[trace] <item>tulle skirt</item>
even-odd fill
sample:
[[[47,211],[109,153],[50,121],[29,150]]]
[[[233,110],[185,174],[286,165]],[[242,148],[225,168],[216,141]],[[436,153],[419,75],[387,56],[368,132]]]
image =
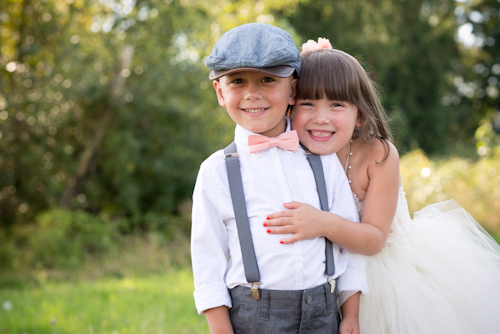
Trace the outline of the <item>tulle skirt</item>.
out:
[[[362,334],[417,334],[500,333],[500,247],[493,239],[460,205],[453,200],[430,205],[415,214],[413,221],[404,222],[400,224],[394,223],[387,243],[379,254],[367,258],[367,277],[370,290],[369,294],[361,299],[360,314],[360,328]]]

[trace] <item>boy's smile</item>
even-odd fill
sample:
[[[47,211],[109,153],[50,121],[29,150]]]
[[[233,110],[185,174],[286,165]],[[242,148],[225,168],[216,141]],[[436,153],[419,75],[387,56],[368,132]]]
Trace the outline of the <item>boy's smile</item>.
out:
[[[359,116],[357,107],[347,102],[333,101],[324,98],[319,100],[312,100],[298,99],[293,111],[292,118],[292,128],[297,131],[301,143],[314,153],[322,155],[337,152],[347,144],[351,138],[355,127],[361,125],[361,121]]]
[[[230,117],[239,125],[250,131],[270,137],[275,137],[285,131],[285,116],[288,106],[295,104],[295,88],[297,81],[291,76],[283,78],[275,76],[259,71],[246,70],[239,72],[232,73],[213,81],[219,103],[221,106],[225,106]]]

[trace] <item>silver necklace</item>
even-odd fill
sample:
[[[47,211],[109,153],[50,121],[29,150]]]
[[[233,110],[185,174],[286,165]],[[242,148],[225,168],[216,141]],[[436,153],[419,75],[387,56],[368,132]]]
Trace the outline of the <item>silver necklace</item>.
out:
[[[349,166],[350,158],[353,154],[351,151],[351,146],[353,141],[352,138],[349,144],[349,149],[344,170],[348,179],[349,184],[351,187],[351,181],[352,183],[351,175],[351,171],[352,167],[350,164]],[[351,190],[355,198],[358,198],[356,194],[352,191],[352,186],[351,189]],[[349,172],[349,173],[347,172],[348,170]]]
[[[350,184],[352,180],[351,181],[350,171],[352,167],[352,166],[349,165],[350,156],[352,156],[351,147],[353,141],[351,138],[349,145],[349,149],[348,154],[346,160],[344,172],[345,172],[348,178]],[[349,173],[347,173],[347,170],[349,170]]]

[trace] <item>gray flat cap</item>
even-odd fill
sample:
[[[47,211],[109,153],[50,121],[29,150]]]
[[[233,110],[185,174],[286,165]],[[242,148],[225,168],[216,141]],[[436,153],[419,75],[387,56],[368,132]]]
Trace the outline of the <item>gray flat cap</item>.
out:
[[[234,28],[224,33],[216,43],[210,55],[206,60],[206,65],[210,70],[209,79],[214,80],[231,73],[243,70],[253,70],[265,72],[280,77],[286,77],[290,75],[295,71],[299,74],[300,70],[300,55],[290,34],[284,30],[268,24],[258,23],[249,23]]]

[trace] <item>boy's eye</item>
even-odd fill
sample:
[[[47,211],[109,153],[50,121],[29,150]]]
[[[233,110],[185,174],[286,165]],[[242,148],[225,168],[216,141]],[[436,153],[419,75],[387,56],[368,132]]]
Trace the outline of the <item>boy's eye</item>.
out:
[[[270,82],[275,81],[274,78],[270,77],[266,77],[262,79],[262,82]]]
[[[238,83],[242,83],[245,81],[242,79],[239,78],[232,80],[231,83],[240,84]]]

